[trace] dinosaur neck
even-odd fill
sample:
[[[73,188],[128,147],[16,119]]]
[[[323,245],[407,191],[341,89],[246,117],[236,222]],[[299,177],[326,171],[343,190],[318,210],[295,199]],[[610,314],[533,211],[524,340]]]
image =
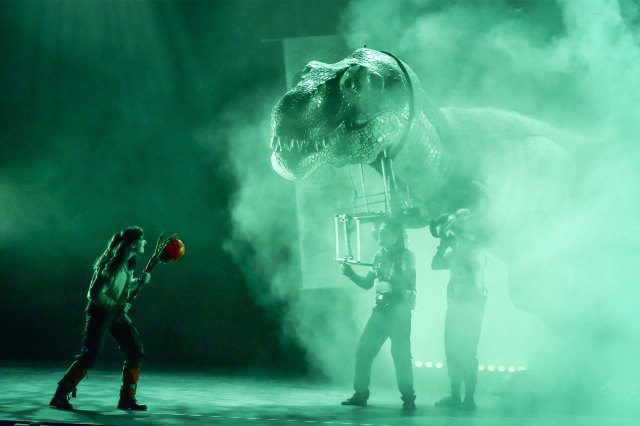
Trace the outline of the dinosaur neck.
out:
[[[399,179],[408,185],[412,193],[426,202],[434,194],[441,189],[449,179],[451,167],[451,159],[443,151],[440,133],[443,133],[421,114],[415,120],[404,144],[393,160],[394,171]]]

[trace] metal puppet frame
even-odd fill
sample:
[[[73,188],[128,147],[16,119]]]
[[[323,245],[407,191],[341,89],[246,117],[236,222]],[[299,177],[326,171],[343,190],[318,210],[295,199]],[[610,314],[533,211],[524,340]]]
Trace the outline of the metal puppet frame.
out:
[[[362,261],[361,228],[363,224],[372,223],[376,226],[391,216],[401,215],[405,210],[413,208],[414,204],[408,188],[404,199],[400,198],[392,160],[385,149],[379,159],[379,171],[381,175],[384,191],[375,193],[368,193],[364,175],[363,164],[359,166],[362,195],[355,197],[355,208],[358,213],[340,213],[334,215],[335,241],[336,251],[335,260],[339,262],[365,266],[373,265]],[[355,241],[352,243],[352,235],[355,230]]]

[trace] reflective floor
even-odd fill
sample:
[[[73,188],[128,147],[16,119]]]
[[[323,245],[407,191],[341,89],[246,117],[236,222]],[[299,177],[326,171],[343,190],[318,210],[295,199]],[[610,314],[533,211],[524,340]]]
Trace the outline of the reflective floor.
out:
[[[63,370],[50,368],[0,368],[0,425],[54,425],[58,424],[141,425],[283,425],[288,424],[323,425],[464,425],[487,426],[516,425],[576,426],[589,425],[639,425],[640,411],[633,408],[601,411],[528,410],[525,402],[516,407],[494,393],[489,382],[480,387],[477,397],[478,409],[474,412],[453,412],[434,407],[433,402],[442,397],[445,383],[442,376],[429,377],[422,372],[416,373],[417,410],[409,415],[402,413],[400,397],[391,386],[373,383],[369,406],[365,408],[340,406],[340,401],[352,393],[348,386],[298,380],[276,379],[264,375],[224,376],[210,373],[154,371],[150,368],[144,371],[139,384],[138,399],[151,407],[147,412],[124,412],[116,409],[119,381],[118,369],[93,369],[79,386],[77,398],[71,400],[76,410],[63,412],[47,406]]]

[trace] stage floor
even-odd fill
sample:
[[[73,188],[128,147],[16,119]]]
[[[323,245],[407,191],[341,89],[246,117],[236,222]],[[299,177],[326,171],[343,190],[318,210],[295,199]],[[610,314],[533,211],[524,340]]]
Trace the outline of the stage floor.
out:
[[[77,410],[61,411],[49,407],[48,403],[63,370],[50,368],[0,368],[0,425],[46,425],[69,424],[80,425],[208,425],[212,424],[239,425],[367,425],[448,425],[499,426],[503,425],[574,426],[637,426],[640,418],[638,410],[595,414],[591,412],[573,413],[544,410],[533,411],[509,408],[503,399],[486,391],[479,391],[477,396],[478,410],[471,413],[446,411],[433,406],[433,402],[443,396],[441,382],[433,389],[434,380],[416,374],[417,411],[409,415],[402,413],[400,397],[395,390],[372,386],[372,395],[367,408],[341,406],[340,401],[352,393],[348,386],[298,380],[274,379],[262,374],[238,376],[220,375],[210,373],[154,371],[150,368],[144,371],[139,384],[138,399],[150,407],[148,412],[124,412],[116,409],[120,375],[115,367],[109,370],[105,369],[92,370],[79,387],[77,398],[70,400]]]

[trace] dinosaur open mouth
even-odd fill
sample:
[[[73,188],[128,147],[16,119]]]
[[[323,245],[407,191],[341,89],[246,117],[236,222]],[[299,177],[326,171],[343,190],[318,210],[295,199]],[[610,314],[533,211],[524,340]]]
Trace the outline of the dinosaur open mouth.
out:
[[[357,162],[368,163],[374,160],[385,144],[393,143],[397,138],[404,123],[401,117],[391,111],[386,111],[358,120],[342,121],[330,132],[320,136],[310,137],[302,137],[288,136],[292,134],[306,134],[301,131],[289,133],[284,129],[274,126],[274,131],[271,139],[272,163],[275,170],[284,177],[294,179],[306,176],[321,164],[327,163],[336,166],[341,166]]]
[[[288,153],[301,155],[319,152],[326,148],[334,145],[340,139],[339,132],[344,130],[344,122],[342,122],[331,131],[325,135],[310,137],[302,136],[304,137],[288,136],[279,132],[275,131],[272,136],[271,140],[270,147],[273,152],[282,153],[285,155],[289,155]]]
[[[320,151],[333,143],[330,139],[325,138],[317,139],[310,139],[288,138],[273,135],[271,141],[270,147],[273,152],[283,153],[287,153],[308,154]]]
[[[270,147],[273,152],[272,157],[272,163],[275,170],[284,177],[291,179],[301,178],[306,176],[321,164],[326,162],[331,156],[345,131],[344,127],[344,123],[340,123],[331,131],[325,134],[312,137],[306,136],[307,137],[292,136],[286,132],[278,132],[276,127],[271,139]]]
[[[329,147],[333,147],[347,132],[351,132],[366,128],[383,115],[383,112],[371,115],[359,114],[349,121],[342,121],[331,131],[321,136],[307,137],[285,136],[285,132],[281,132],[275,131],[272,136],[270,145],[270,149],[274,152],[293,157],[319,152]]]

